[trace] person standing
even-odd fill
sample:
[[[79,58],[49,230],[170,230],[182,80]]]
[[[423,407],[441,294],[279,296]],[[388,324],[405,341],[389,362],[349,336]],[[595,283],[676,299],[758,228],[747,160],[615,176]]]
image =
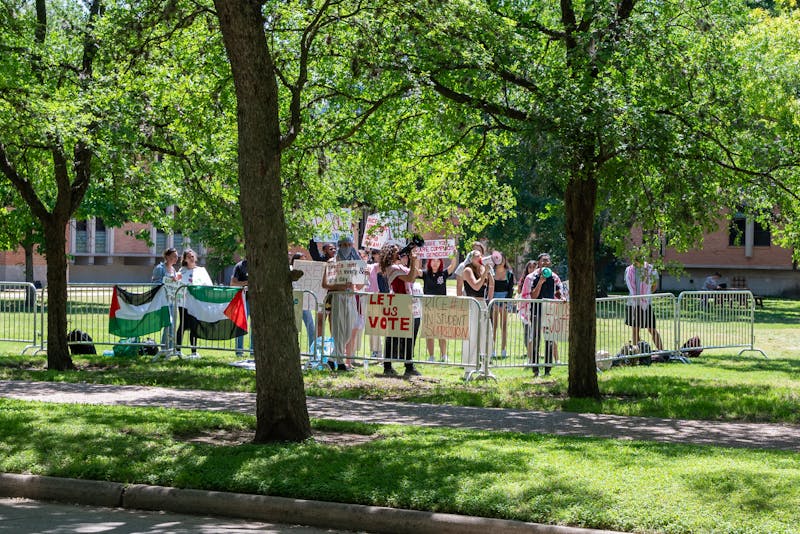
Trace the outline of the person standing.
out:
[[[640,339],[640,328],[647,328],[656,347],[659,351],[663,350],[661,337],[656,327],[656,319],[652,304],[652,298],[632,298],[627,300],[625,324],[632,328],[632,345],[638,346]],[[626,268],[624,277],[630,296],[635,297],[652,294],[656,287],[659,277],[658,272],[650,263],[635,261]]]
[[[525,278],[521,298],[534,300],[543,299],[549,299],[562,300],[563,285],[558,275],[552,271],[552,262],[549,253],[541,253],[538,258],[538,267]],[[542,312],[541,303],[534,303],[530,308],[530,323],[528,343],[529,362],[533,364],[533,376],[539,376],[539,354],[541,342]],[[557,347],[554,341],[545,341],[545,376],[550,375],[552,365],[557,354]]]
[[[196,254],[192,249],[184,249],[182,256],[180,274],[182,283],[186,285],[214,285],[206,269],[196,264],[197,259]],[[183,333],[188,326],[190,333],[190,337],[191,351],[190,358],[197,358],[199,355],[196,350],[197,344],[197,332],[196,326],[193,321],[188,321],[185,308],[179,306],[178,311],[179,311],[180,321],[176,338],[177,346],[182,346]]]
[[[361,259],[359,253],[353,246],[353,239],[349,236],[344,236],[339,239],[339,246],[335,260],[329,260],[322,282],[322,287],[333,294],[328,295],[331,306],[331,325],[334,342],[334,352],[338,363],[334,366],[333,361],[329,360],[330,368],[340,371],[348,371],[352,364],[352,359],[359,329],[359,315],[357,298],[352,291],[359,290],[362,286],[355,286],[352,282],[340,283],[328,283],[328,270],[333,269],[336,262],[345,261],[357,261]],[[345,361],[340,361],[343,356]]]
[[[513,271],[508,264],[506,256],[496,250],[492,255],[494,259],[495,266],[494,277],[494,299],[512,299],[514,296],[515,280]],[[509,303],[500,303],[493,306],[492,313],[492,322],[495,332],[500,332],[501,342],[501,357],[507,357],[507,320]]]
[[[316,333],[314,319],[312,311],[304,307],[302,314],[302,320],[305,326],[307,334],[308,351],[311,352],[312,346],[316,337]],[[304,254],[297,252],[293,254],[293,255],[290,261],[290,269],[292,273],[301,272],[295,269],[294,264],[295,261],[304,259]],[[291,276],[293,281],[292,283],[294,288],[296,282],[300,277]]]
[[[410,266],[403,265],[403,259],[399,255],[399,247],[395,245],[387,245],[382,248],[380,264],[382,273],[385,277],[392,293],[413,295],[413,284],[419,273],[419,262],[416,249],[412,249],[407,257]],[[413,320],[413,330],[411,339],[398,337],[386,337],[384,371],[384,376],[396,376],[397,372],[392,367],[392,360],[405,360],[405,377],[419,376],[420,372],[415,367],[413,363],[413,354],[415,341],[420,326],[421,318],[415,316]]]
[[[438,258],[429,259],[425,270],[421,276],[423,280],[423,293],[426,295],[447,296],[446,280],[453,274],[456,267],[456,258],[452,257],[449,266],[445,269],[443,260]],[[447,362],[448,358],[447,353],[447,339],[438,339],[438,343],[440,351],[440,361]],[[429,361],[434,361],[434,338],[426,338],[426,344]]]
[[[154,268],[151,277],[151,282],[159,284],[166,284],[168,293],[170,320],[170,325],[164,328],[162,332],[161,345],[164,354],[170,353],[174,347],[173,330],[175,322],[175,297],[176,285],[180,278],[180,273],[174,268],[178,260],[178,254],[175,248],[170,247],[164,250],[162,256],[163,260]]]
[[[249,323],[250,314],[248,293],[247,289],[248,285],[248,280],[247,259],[244,258],[234,266],[233,273],[231,277],[229,285],[236,287],[241,287],[245,288],[244,293],[244,297],[245,309],[248,320],[248,327]],[[236,336],[236,356],[241,358],[243,354],[244,336]],[[249,332],[250,338],[250,350],[252,350],[252,332]]]

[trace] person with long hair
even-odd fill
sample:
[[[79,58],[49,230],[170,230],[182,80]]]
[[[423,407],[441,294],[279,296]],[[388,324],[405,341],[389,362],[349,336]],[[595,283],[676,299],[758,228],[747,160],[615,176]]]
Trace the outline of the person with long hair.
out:
[[[506,256],[498,251],[494,251],[493,256],[495,264],[494,271],[494,299],[514,298],[515,280],[513,271],[508,264]],[[501,357],[507,357],[507,327],[508,303],[501,303],[493,306],[492,315],[492,323],[494,326],[495,333],[500,332],[501,342]]]
[[[412,249],[408,257],[409,267],[402,264],[404,260],[399,255],[399,247],[395,245],[385,245],[381,251],[380,265],[382,274],[387,279],[391,293],[413,295],[413,284],[419,273],[419,261],[416,249]],[[420,317],[414,317],[412,339],[397,337],[387,337],[385,347],[384,376],[397,376],[396,372],[392,367],[392,360],[405,360],[405,377],[420,376],[420,372],[415,369],[413,362],[413,355],[414,345],[420,324]]]
[[[181,268],[179,272],[182,283],[186,285],[214,285],[210,276],[205,268],[197,265],[197,255],[192,249],[188,248],[183,251],[181,262]],[[178,307],[179,313],[180,321],[176,336],[177,346],[181,346],[185,329],[188,328],[190,332],[190,337],[191,353],[188,358],[198,358],[197,347],[197,328],[193,321],[189,321],[184,307]]]
[[[447,268],[444,267],[444,260],[437,258],[432,258],[427,261],[427,265],[425,270],[421,276],[423,280],[423,294],[428,295],[447,296],[446,280],[454,273],[457,263],[455,258],[451,258],[451,262]],[[448,360],[447,351],[447,339],[438,339],[438,343],[440,351],[440,361],[445,362]],[[426,342],[428,357],[428,361],[435,361],[434,354],[434,344],[435,340],[432,338],[426,338]]]

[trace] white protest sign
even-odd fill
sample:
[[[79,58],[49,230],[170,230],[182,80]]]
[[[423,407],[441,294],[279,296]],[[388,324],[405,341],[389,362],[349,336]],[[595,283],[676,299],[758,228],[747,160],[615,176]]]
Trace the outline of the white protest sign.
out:
[[[315,295],[317,299],[317,305],[321,305],[326,295],[326,290],[322,288],[322,281],[327,263],[307,260],[296,260],[294,263],[294,269],[303,271],[304,275],[299,279],[293,283],[293,289],[303,291],[309,291]],[[312,310],[316,310],[315,304],[313,298],[309,295],[305,293],[303,301],[303,309]]]
[[[318,242],[329,242],[336,243],[342,237],[346,236],[353,237],[352,220],[352,214],[350,209],[344,209],[339,213],[328,213],[322,218],[315,218],[312,222],[315,228],[315,233],[314,240]]]
[[[361,260],[342,260],[327,262],[327,281],[329,285],[347,284],[351,283],[356,286],[362,286],[367,284],[369,274],[369,270],[365,261]]]
[[[418,257],[425,259],[444,259],[454,256],[456,247],[455,239],[444,239],[440,240],[425,240],[425,244],[421,247],[418,247],[417,252]]]
[[[368,249],[379,249],[383,247],[391,235],[391,229],[384,223],[380,214],[372,214],[367,217],[362,243],[362,247]]]
[[[456,297],[436,296],[422,299],[422,307],[423,313],[419,336],[427,338],[450,339],[469,339],[470,330],[469,325],[470,299]]]
[[[367,305],[367,313],[365,329],[365,334],[392,337],[412,338],[414,322],[412,312],[412,295],[371,293]]]
[[[569,303],[564,301],[551,301],[547,300],[542,303],[542,336],[545,341],[566,341],[568,337],[569,323]]]

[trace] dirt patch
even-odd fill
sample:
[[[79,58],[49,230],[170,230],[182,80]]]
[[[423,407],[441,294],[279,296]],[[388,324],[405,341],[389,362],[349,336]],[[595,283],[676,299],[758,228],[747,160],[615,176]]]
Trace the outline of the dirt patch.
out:
[[[175,436],[178,441],[206,444],[216,446],[236,446],[246,444],[251,444],[254,438],[255,432],[250,430],[210,430],[198,434]],[[314,431],[312,438],[315,442],[327,445],[342,446],[351,446],[358,445],[381,439],[378,434],[368,435],[342,432],[326,431]]]

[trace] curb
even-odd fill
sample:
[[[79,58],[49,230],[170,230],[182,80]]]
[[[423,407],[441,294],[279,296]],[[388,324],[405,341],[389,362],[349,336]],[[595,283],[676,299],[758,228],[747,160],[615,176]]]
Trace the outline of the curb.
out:
[[[131,485],[109,482],[31,475],[0,473],[0,496],[80,504],[84,505],[171,512],[184,514],[221,516],[262,521],[382,533],[411,534],[484,534],[491,532],[539,534],[614,534],[610,531],[541,524],[517,521],[383,507],[235,493],[198,490],[135,484]]]

